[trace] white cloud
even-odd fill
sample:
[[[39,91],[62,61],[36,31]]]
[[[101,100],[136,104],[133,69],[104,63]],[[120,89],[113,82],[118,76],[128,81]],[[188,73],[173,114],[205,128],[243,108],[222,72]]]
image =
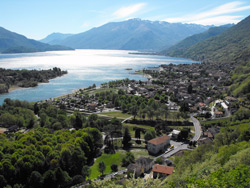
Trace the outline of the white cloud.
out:
[[[214,16],[216,17],[211,17],[198,20],[194,20],[186,23],[194,23],[204,25],[217,25],[215,26],[223,25],[228,23],[232,23],[237,24],[240,20],[241,22],[241,16]]]
[[[88,22],[84,22],[81,26],[82,28],[86,28],[90,27],[90,24]]]
[[[242,11],[250,9],[250,6],[245,6],[243,2],[237,1],[233,2],[227,3],[210,10],[196,14],[188,15],[186,15],[182,17],[168,18],[164,19],[164,21],[173,22],[193,23],[208,25],[214,24],[215,25],[220,25],[228,23],[236,23],[240,21],[241,16],[236,16],[228,15],[228,14]]]
[[[130,5],[132,6],[123,7],[114,12],[113,15],[114,16],[119,19],[122,18],[126,18],[134,14],[139,11],[145,6],[146,6],[146,3],[137,3],[139,4]]]

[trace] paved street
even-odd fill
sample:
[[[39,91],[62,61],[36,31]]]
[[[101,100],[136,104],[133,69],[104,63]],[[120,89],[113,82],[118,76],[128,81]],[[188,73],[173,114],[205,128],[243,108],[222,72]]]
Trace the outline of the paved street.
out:
[[[165,158],[167,158],[182,150],[192,150],[188,148],[188,144],[185,144],[181,142],[176,142],[171,140],[170,143],[170,145],[174,145],[174,149],[170,151],[160,155],[155,158],[155,159],[162,156]],[[194,125],[195,130],[195,134],[191,141],[197,141],[200,137],[202,133],[202,131],[200,123],[197,119],[192,116],[191,115],[191,119]]]
[[[197,119],[192,116],[191,115],[191,119],[194,125],[195,131],[195,135],[191,141],[197,141],[200,137],[202,133],[202,131],[200,123]]]

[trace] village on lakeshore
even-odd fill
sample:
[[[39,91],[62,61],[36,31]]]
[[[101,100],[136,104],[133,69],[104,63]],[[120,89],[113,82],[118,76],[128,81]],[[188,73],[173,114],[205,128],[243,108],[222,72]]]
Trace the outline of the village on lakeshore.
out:
[[[164,177],[171,175],[174,171],[174,164],[172,159],[176,156],[184,155],[184,151],[191,150],[200,145],[212,142],[216,134],[220,132],[220,127],[211,127],[201,126],[200,121],[209,121],[228,117],[237,110],[237,99],[230,96],[222,96],[221,93],[227,89],[224,85],[230,80],[228,70],[233,68],[231,64],[217,67],[217,65],[206,63],[197,64],[167,65],[162,65],[158,67],[150,67],[139,71],[135,71],[136,74],[142,74],[149,79],[145,81],[128,80],[130,79],[111,81],[100,86],[94,85],[84,89],[80,89],[71,94],[47,100],[39,103],[47,103],[68,111],[68,113],[78,112],[86,115],[97,114],[99,118],[110,120],[115,118],[121,120],[124,127],[129,125],[131,130],[126,147],[123,142],[124,138],[123,134],[109,134],[103,131],[104,145],[100,152],[110,153],[110,148],[114,148],[118,151],[123,150],[133,154],[141,150],[143,154],[135,158],[118,170],[117,166],[113,173],[107,174],[95,178],[106,179],[112,179],[117,175],[149,178]],[[131,110],[132,106],[119,103],[116,99],[120,95],[133,96],[147,100],[153,100],[165,107],[165,111],[155,112],[151,112],[152,118],[150,114],[139,107]],[[151,135],[146,138],[146,134],[151,131],[144,127],[149,127],[156,131],[156,135]],[[140,139],[140,134],[144,134],[144,139]]]

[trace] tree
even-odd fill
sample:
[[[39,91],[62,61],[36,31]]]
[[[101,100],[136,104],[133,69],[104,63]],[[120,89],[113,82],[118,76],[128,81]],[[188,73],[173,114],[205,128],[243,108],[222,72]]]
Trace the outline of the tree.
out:
[[[134,106],[132,106],[130,110],[131,110],[131,114],[134,116],[134,120],[137,115],[138,113],[138,108],[135,104]]]
[[[118,170],[118,165],[117,164],[113,164],[111,165],[111,169],[113,172],[117,172]]]
[[[163,160],[162,157],[158,157],[155,162],[157,164],[163,164]]]
[[[124,148],[129,147],[129,143],[131,140],[131,138],[128,127],[125,127],[125,129],[123,139],[122,141]]]
[[[35,103],[34,106],[34,113],[37,114],[38,114],[39,110],[39,107],[37,103]]]
[[[88,117],[88,121],[93,122],[97,120],[98,119],[98,115],[96,114],[92,114]]]
[[[192,84],[189,84],[188,89],[187,87],[187,92],[190,94],[192,94],[193,90]]]
[[[43,178],[41,174],[37,171],[33,171],[30,176],[29,181],[29,183],[30,187],[34,187],[38,188],[42,187],[43,182]]]
[[[98,170],[103,176],[104,170],[105,172],[106,167],[105,163],[102,161],[100,162],[99,162],[98,166]]]
[[[72,186],[78,184],[82,183],[84,180],[82,176],[81,175],[77,175],[73,177],[72,180],[71,186],[72,184]]]
[[[43,176],[44,180],[44,182],[43,186],[46,187],[56,187],[56,180],[55,173],[51,170],[49,170],[45,172]]]
[[[180,112],[188,112],[189,111],[189,107],[187,102],[182,102],[180,105]]]
[[[3,187],[7,185],[7,182],[3,175],[0,175],[0,187]]]
[[[140,133],[141,132],[140,129],[136,128],[138,129],[135,129],[135,138],[140,139],[141,136]]]
[[[84,180],[86,180],[86,176],[87,178],[89,176],[91,171],[90,172],[90,168],[86,165],[82,167],[81,175],[82,175]]]
[[[180,133],[179,132],[178,139],[179,141],[183,141],[187,140],[188,136],[189,136],[190,128],[183,128]]]
[[[122,160],[122,166],[125,167],[126,167],[130,164],[135,162],[135,158],[133,154],[134,153],[128,152],[127,151],[126,155]]]
[[[156,134],[154,130],[147,130],[144,136],[144,139],[147,141],[152,139],[156,137]]]
[[[74,127],[74,128],[79,129],[83,128],[82,127],[82,122],[83,124],[81,116],[78,112],[76,115],[76,117]]]

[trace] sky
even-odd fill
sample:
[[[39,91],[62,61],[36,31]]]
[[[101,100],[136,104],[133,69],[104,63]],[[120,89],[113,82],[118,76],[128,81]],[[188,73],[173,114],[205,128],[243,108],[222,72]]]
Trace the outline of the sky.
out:
[[[39,40],[54,32],[67,33],[80,33],[88,30],[94,27],[98,27],[109,22],[117,22],[135,18],[139,18],[143,20],[160,21],[165,21],[173,23],[192,23],[206,25],[214,25],[218,26],[230,23],[237,23],[248,16],[250,12],[250,0],[231,1],[229,0],[0,0],[0,26],[11,31],[24,35],[29,38]]]

